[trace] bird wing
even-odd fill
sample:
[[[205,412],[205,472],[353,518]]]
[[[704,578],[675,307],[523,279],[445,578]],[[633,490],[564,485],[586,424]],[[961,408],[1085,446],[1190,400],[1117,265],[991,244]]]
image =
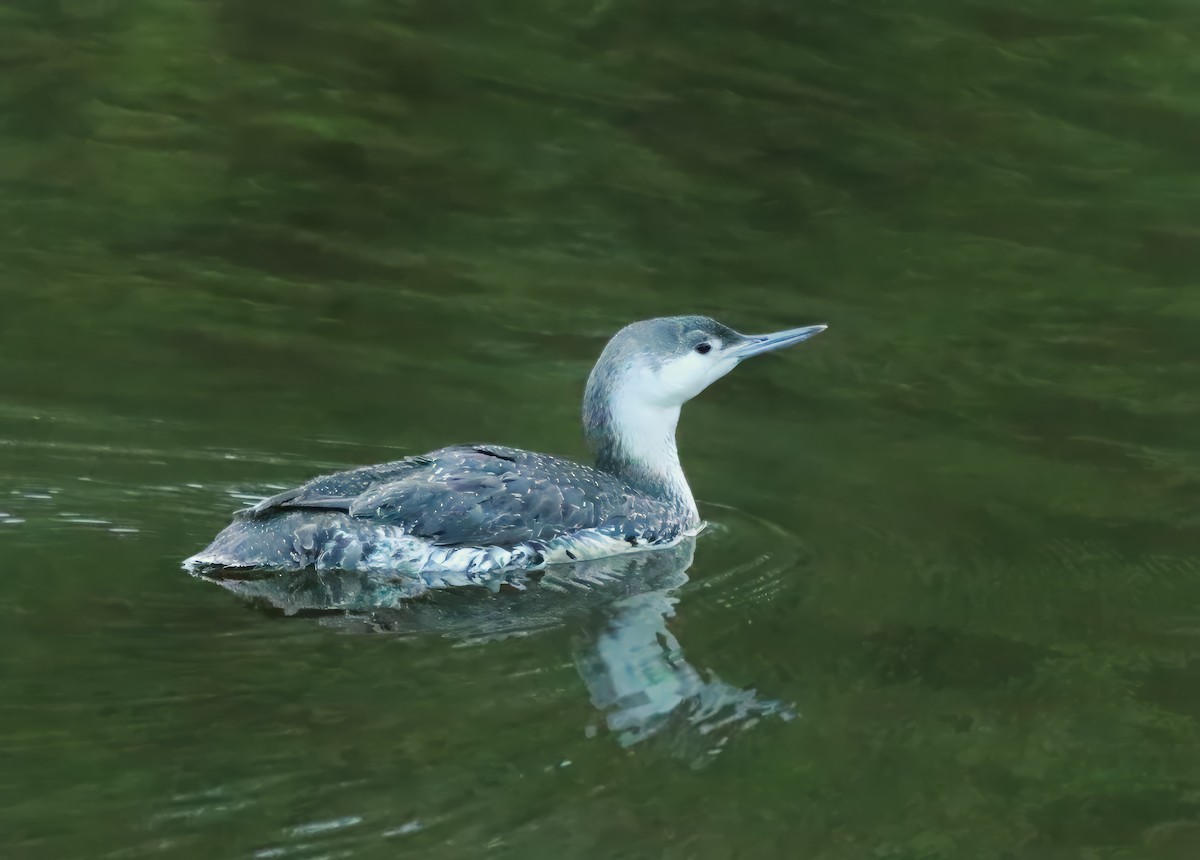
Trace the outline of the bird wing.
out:
[[[632,490],[612,475],[559,458],[498,446],[455,446],[406,460],[324,476],[263,501],[243,513],[247,517],[260,518],[282,510],[300,508],[336,510],[379,523],[402,527],[406,532],[443,545],[485,545],[509,546],[528,541],[544,541],[581,529],[596,529],[631,542],[659,539],[663,523],[671,521],[666,504]]]
[[[381,483],[398,479],[408,473],[418,470],[430,464],[428,458],[420,456],[316,477],[305,483],[262,500],[256,504],[239,512],[241,518],[260,518],[287,508],[307,508],[348,511],[351,503],[358,496]]]

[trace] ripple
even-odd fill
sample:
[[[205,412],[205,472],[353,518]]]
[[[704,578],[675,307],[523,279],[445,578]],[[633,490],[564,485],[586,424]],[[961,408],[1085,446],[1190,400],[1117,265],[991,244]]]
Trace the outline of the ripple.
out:
[[[782,593],[795,587],[797,576],[810,554],[799,537],[780,525],[729,506],[707,504],[706,509],[712,509],[712,522],[702,535],[701,563],[693,575],[693,586],[699,600],[727,609],[745,609],[772,602]]]
[[[366,823],[366,817],[359,815],[347,815],[339,817],[308,822],[283,829],[276,843],[255,850],[252,856],[258,860],[302,856],[314,858],[349,857],[359,853],[359,849],[378,840],[414,835],[424,830],[426,826],[421,819],[412,819],[398,826],[388,827],[380,830],[378,824],[368,829],[360,826]]]
[[[289,835],[293,837],[305,837],[340,830],[360,824],[363,820],[361,816],[345,816],[339,818],[312,822],[295,826],[289,830]]]
[[[146,529],[142,519],[165,516],[173,522],[194,520],[198,512],[226,517],[233,511],[276,491],[277,484],[256,484],[207,485],[193,482],[176,484],[158,483],[126,483],[90,476],[78,476],[75,481],[60,486],[19,488],[10,491],[12,507],[0,512],[0,524],[27,524],[36,531],[54,532],[69,529],[85,529],[94,532],[104,532],[127,539],[143,534]]]
[[[167,808],[150,815],[151,824],[176,820],[195,820],[229,816],[254,808],[257,804],[257,799],[252,796],[256,786],[245,787],[220,787],[171,796]]]
[[[424,823],[419,819],[414,819],[397,827],[385,830],[380,835],[385,838],[411,835],[419,832],[424,829]]]
[[[302,465],[306,468],[342,468],[335,462],[322,463],[300,455],[291,455],[247,449],[155,447],[76,442],[50,442],[33,439],[8,437],[0,439],[0,447],[19,449],[51,451],[57,454],[73,455],[81,461],[92,461],[98,455],[106,457],[120,457],[141,462],[236,461],[262,465]]]

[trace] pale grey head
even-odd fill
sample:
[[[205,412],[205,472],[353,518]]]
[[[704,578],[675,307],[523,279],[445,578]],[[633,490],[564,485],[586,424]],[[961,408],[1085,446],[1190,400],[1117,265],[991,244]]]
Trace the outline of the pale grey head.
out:
[[[583,404],[583,429],[599,468],[617,475],[634,487],[680,502],[698,522],[695,504],[678,459],[675,432],[682,405],[736,367],[743,359],[799,343],[825,330],[825,325],[815,325],[762,335],[744,335],[706,316],[680,316],[639,321],[620,330],[607,344],[589,377]]]

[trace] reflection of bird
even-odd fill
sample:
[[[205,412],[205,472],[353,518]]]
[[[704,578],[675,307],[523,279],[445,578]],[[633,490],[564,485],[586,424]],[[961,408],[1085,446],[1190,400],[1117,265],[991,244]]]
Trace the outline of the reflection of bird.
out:
[[[607,724],[623,747],[633,746],[659,734],[674,734],[674,746],[699,764],[719,752],[734,729],[750,728],[760,718],[773,715],[789,721],[795,715],[784,703],[759,698],[754,690],[734,687],[712,676],[707,680],[685,658],[680,644],[667,628],[667,619],[673,616],[676,599],[666,590],[636,593],[612,603],[607,609],[607,622],[577,650],[577,667],[589,689],[593,705],[604,713]],[[680,732],[672,733],[667,730],[678,721]],[[695,740],[703,739],[698,749]]]
[[[650,553],[633,553],[549,567],[543,575],[516,579],[528,589],[519,594],[502,591],[494,595],[473,588],[431,591],[413,601],[408,581],[388,580],[366,571],[310,570],[244,578],[221,577],[214,580],[233,593],[289,615],[303,614],[342,632],[408,637],[431,634],[463,644],[478,645],[569,626],[573,631],[575,664],[592,700],[617,742],[626,747],[666,745],[670,754],[700,765],[713,758],[736,732],[749,728],[764,717],[789,720],[795,715],[784,702],[759,697],[755,690],[732,686],[691,665],[667,624],[675,613],[675,592],[687,583],[697,540],[688,536],[675,545]]]
[[[642,321],[626,327],[611,339],[589,377],[583,408],[584,431],[597,460],[594,468],[546,455],[498,446],[456,446],[395,462],[320,477],[265,500],[242,512],[205,550],[184,562],[194,572],[234,569],[298,570],[309,567],[418,575],[426,587],[487,582],[500,572],[537,569],[546,564],[600,558],[639,548],[674,544],[699,525],[699,514],[676,453],[675,430],[682,404],[734,368],[743,359],[805,340],[826,328],[819,325],[756,336],[745,336],[707,317],[685,316]]]

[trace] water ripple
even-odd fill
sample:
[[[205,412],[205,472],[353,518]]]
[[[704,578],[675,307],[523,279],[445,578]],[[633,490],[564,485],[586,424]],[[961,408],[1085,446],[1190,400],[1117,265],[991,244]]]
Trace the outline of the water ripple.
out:
[[[795,587],[798,569],[803,565],[809,554],[799,537],[776,523],[751,515],[732,507],[708,504],[714,521],[702,536],[703,547],[702,564],[696,573],[693,587],[698,593],[698,599],[726,610],[745,611],[774,600],[782,593]]]

